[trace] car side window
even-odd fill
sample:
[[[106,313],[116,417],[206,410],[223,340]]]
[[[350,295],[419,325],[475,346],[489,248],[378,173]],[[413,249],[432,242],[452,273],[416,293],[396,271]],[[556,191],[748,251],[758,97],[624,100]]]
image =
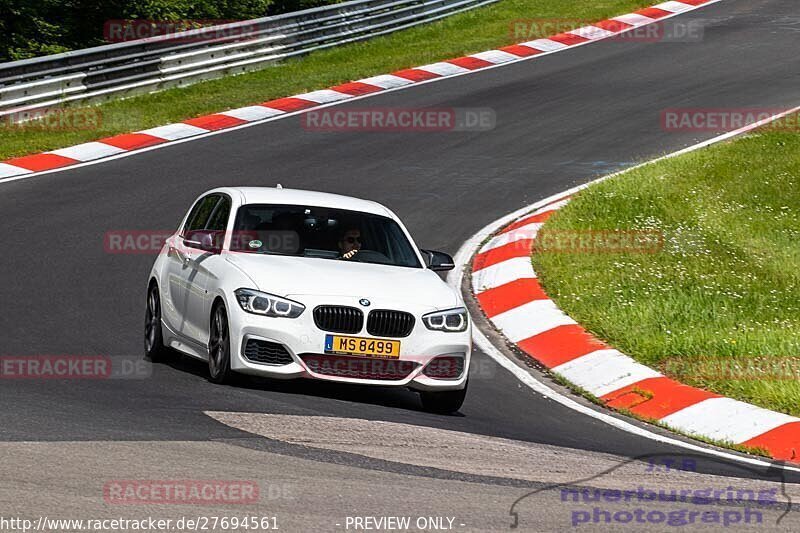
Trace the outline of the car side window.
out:
[[[205,229],[211,215],[220,199],[220,195],[214,194],[200,199],[193,208],[188,218],[183,231],[184,236],[187,232]]]
[[[231,209],[231,200],[226,196],[222,196],[220,201],[216,206],[205,228],[205,229],[217,231],[226,231]]]

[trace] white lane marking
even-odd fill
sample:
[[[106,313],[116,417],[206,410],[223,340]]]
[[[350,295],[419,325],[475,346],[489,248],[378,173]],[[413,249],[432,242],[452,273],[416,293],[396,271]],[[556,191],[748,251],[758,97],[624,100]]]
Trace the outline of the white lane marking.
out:
[[[552,300],[534,300],[492,317],[491,320],[500,331],[510,340],[516,343],[547,331],[559,326],[577,324],[574,320],[560,310]]]
[[[639,14],[632,13],[614,17],[611,20],[619,21],[633,26],[638,26],[650,24],[656,22],[657,19],[653,19]]]
[[[432,64],[416,67],[415,70],[421,70],[445,77],[460,74],[466,74],[470,72],[470,70],[451,63],[443,62],[438,62]]]
[[[556,391],[544,383],[539,381],[525,369],[513,362],[498,349],[479,328],[475,327],[473,331],[473,340],[477,348],[493,359],[497,364],[511,373],[521,382],[534,391],[568,408],[622,431],[657,442],[731,461],[762,467],[777,467],[788,472],[800,473],[800,467],[781,465],[768,460],[723,451],[681,440],[677,438],[655,433],[646,427],[640,427],[609,413],[592,406],[585,405]],[[745,127],[718,136],[705,141],[575,187],[564,192],[556,194],[517,210],[488,224],[464,243],[454,257],[456,266],[447,277],[448,284],[461,291],[464,276],[467,271],[467,266],[481,243],[504,227],[544,206],[571,196],[592,185],[641,168],[722,142],[794,113],[800,112],[800,106],[791,109]]]
[[[537,215],[544,213],[552,211],[556,211],[563,207],[569,203],[570,199],[564,199],[542,208],[533,213]]]
[[[602,39],[615,35],[615,32],[610,31],[596,26],[589,25],[589,26],[582,27],[568,32],[587,39],[593,40]]]
[[[0,178],[4,178],[9,177],[18,176],[32,173],[33,171],[24,168],[9,164],[5,163],[0,163]]]
[[[661,422],[687,433],[740,444],[785,424],[800,421],[800,419],[784,414],[772,411],[726,397],[719,397],[705,400],[685,408],[662,419]]]
[[[127,150],[100,142],[89,142],[61,149],[45,152],[81,161],[89,161],[114,155],[125,152]]]
[[[225,134],[242,129],[261,125],[273,121],[287,118],[306,113],[309,109],[302,109],[266,118],[262,120],[254,121],[222,129],[206,131],[201,134],[188,137],[175,139],[168,143],[161,143],[129,151],[98,160],[88,161],[51,169],[6,177],[0,177],[0,184],[32,178],[42,175],[68,171],[113,160],[133,156],[150,151],[164,149],[179,144],[212,136]],[[506,67],[507,64],[492,65],[478,70],[463,69],[463,72],[422,81],[414,82],[410,85],[405,85],[354,97],[346,102],[373,97],[387,93],[438,82],[453,77],[464,76]],[[568,49],[576,48],[598,42],[599,40],[579,43],[569,47],[565,46],[538,54],[520,58],[521,61],[533,60]],[[692,6],[692,10],[704,8],[725,0],[711,0],[701,6]],[[345,101],[340,101],[313,107],[314,111],[326,107],[338,105]],[[662,21],[680,15],[678,12],[661,18]],[[619,33],[623,34],[634,29],[628,28]],[[535,40],[527,43],[520,43],[521,46],[528,46]],[[135,133],[147,133],[147,130]],[[781,117],[786,115],[791,113],[784,113]],[[534,46],[529,46],[533,48],[541,49]]]
[[[490,240],[480,249],[480,253],[484,253],[493,249],[498,248],[517,241],[524,240],[531,240],[535,239],[538,232],[544,223],[532,223],[498,235],[494,237]]]
[[[483,292],[490,289],[495,288],[518,279],[529,278],[535,278],[536,276],[533,270],[530,257],[523,257],[513,258],[484,268],[473,273],[473,286],[476,293]]]
[[[491,50],[469,55],[471,57],[486,61],[495,64],[499,64],[519,60],[521,57],[499,50]]]
[[[479,348],[531,389],[575,411],[601,421],[613,427],[641,437],[713,456],[761,467],[774,466],[772,462],[733,454],[703,447],[658,434],[582,404],[562,395],[534,378],[525,370],[515,364],[503,355],[478,328],[473,328],[473,337]],[[574,194],[596,182],[669,158],[693,151],[731,138],[793,113],[800,111],[800,106],[738,130],[724,134],[690,147],[582,185],[522,208],[491,223],[463,245],[456,258],[457,267],[447,276],[450,283],[460,290],[465,265],[480,242],[492,235],[502,227],[537,208],[564,196]],[[194,140],[201,137],[179,139],[170,143],[163,143],[101,159],[39,172],[29,172],[0,179],[0,184],[84,167],[160,149]],[[220,130],[211,131],[201,134],[202,138],[223,134],[304,113],[305,109]],[[469,70],[452,76],[460,76],[501,68],[505,65],[495,65],[478,70]],[[360,96],[353,99],[369,98],[376,95],[408,88],[404,86]],[[545,53],[528,57],[522,60],[530,60],[561,51],[565,46]],[[712,0],[700,6],[692,6],[692,10],[713,5],[724,0]],[[443,77],[414,83],[415,86],[439,81],[448,78]],[[784,470],[800,473],[800,467],[780,466]],[[568,48],[573,48],[596,42],[588,41]],[[664,20],[679,14],[677,13],[659,19]],[[531,43],[519,43],[528,47]],[[323,107],[340,104],[336,102]],[[148,129],[137,133],[148,133]]]
[[[297,98],[310,101],[321,104],[339,101],[351,98],[353,97],[351,95],[328,89],[318,90],[293,96],[293,98]]]
[[[558,373],[571,382],[581,387],[596,397],[600,397],[648,378],[661,377],[660,373],[635,361],[629,357],[614,349],[608,349],[595,351],[552,368],[553,372]]]
[[[383,88],[384,89],[390,89],[404,86],[414,84],[412,81],[395,75],[385,74],[359,80],[357,82],[371,85]]]
[[[684,11],[690,10],[695,6],[677,1],[671,1],[673,0],[656,5],[651,7],[674,13],[680,13]]]
[[[259,105],[255,105],[229,110],[218,114],[220,114],[243,120],[250,122],[264,119],[286,113],[283,111]]]
[[[697,453],[701,453],[726,460],[764,468],[776,466],[785,471],[790,472],[800,473],[800,468],[786,465],[778,465],[768,460],[736,454],[698,445],[665,435],[655,433],[645,427],[639,427],[610,413],[601,411],[594,407],[579,403],[575,400],[560,393],[535,378],[526,370],[513,362],[497,349],[487,337],[477,328],[473,328],[473,339],[475,346],[491,358],[500,366],[511,373],[522,383],[535,392],[557,403],[578,413],[599,421],[621,431],[656,442],[673,446]],[[464,262],[469,259],[469,252],[462,254],[461,260],[456,263],[463,268]],[[459,280],[455,286],[460,287],[462,273],[456,275],[453,279]]]
[[[568,45],[555,41],[548,39],[538,39],[536,40],[520,43],[522,46],[526,46],[532,48],[546,52],[558,51],[569,47]]]
[[[174,123],[137,132],[169,140],[177,140],[202,134],[208,132],[208,130],[187,124],[179,123]]]

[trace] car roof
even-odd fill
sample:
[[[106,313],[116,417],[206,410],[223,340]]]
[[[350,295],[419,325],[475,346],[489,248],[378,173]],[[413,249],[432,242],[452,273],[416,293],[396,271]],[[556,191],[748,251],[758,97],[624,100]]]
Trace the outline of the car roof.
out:
[[[290,205],[303,205],[342,209],[368,213],[395,218],[391,211],[377,202],[336,194],[296,189],[269,187],[226,187],[210,191],[206,194],[213,192],[226,192],[232,195],[239,194],[243,204],[267,204]]]

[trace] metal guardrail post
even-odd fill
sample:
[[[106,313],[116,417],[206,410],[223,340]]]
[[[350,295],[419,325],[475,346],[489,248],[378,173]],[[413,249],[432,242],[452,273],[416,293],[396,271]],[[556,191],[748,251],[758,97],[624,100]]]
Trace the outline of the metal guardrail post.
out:
[[[382,35],[449,16],[456,13],[493,3],[500,0],[353,0],[343,3],[275,16],[191,30],[174,34],[118,43],[8,63],[0,64],[0,118],[11,115],[24,116],[33,111],[74,103],[89,103],[189,84],[226,75],[258,69],[286,58]]]

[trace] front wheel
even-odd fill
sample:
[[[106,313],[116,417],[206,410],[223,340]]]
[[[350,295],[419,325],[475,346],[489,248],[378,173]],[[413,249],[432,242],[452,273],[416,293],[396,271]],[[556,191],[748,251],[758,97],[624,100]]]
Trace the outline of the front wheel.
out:
[[[208,356],[209,378],[212,383],[222,384],[230,382],[232,372],[230,368],[230,340],[228,320],[226,311],[223,304],[218,304],[212,312]]]
[[[144,344],[145,356],[153,362],[163,361],[167,354],[167,350],[163,343],[163,334],[161,324],[161,313],[159,289],[157,283],[152,283],[148,291],[146,313],[144,329]]]
[[[436,391],[422,391],[420,394],[422,403],[425,410],[431,412],[439,414],[454,414],[461,408],[465,399],[467,391],[467,383],[464,388],[460,390],[446,391],[434,392]]]

